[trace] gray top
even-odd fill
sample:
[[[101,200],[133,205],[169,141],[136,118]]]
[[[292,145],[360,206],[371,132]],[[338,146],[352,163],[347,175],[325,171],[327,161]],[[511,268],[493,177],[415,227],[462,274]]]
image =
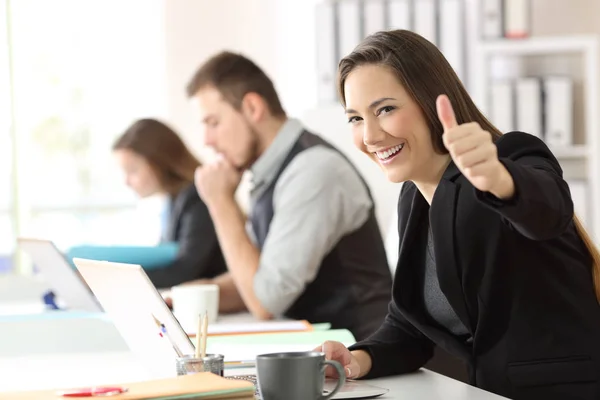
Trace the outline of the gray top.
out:
[[[424,301],[426,312],[431,316],[433,320],[453,334],[458,336],[469,335],[468,331],[451,306],[440,287],[438,278],[435,258],[433,236],[429,228],[425,260],[424,287]]]
[[[267,237],[261,251],[258,271],[254,279],[254,290],[263,307],[275,315],[282,315],[304,291],[306,285],[314,280],[323,259],[344,236],[359,229],[366,221],[373,205],[365,186],[356,172],[341,154],[324,146],[316,146],[299,153],[284,170],[275,184],[273,196],[273,215]],[[285,159],[304,129],[299,121],[290,118],[284,125],[272,143],[251,168],[254,186],[250,194],[251,205],[255,202],[274,180]],[[250,221],[246,230],[256,245],[256,240]]]

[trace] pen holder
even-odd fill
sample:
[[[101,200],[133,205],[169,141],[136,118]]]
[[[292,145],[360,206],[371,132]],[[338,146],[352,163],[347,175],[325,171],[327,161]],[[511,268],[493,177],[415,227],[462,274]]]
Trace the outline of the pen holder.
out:
[[[192,355],[187,355],[176,359],[176,367],[177,375],[184,375],[193,374],[201,372],[211,372],[222,377],[224,374],[224,356],[219,354],[207,354],[206,356],[197,358]]]

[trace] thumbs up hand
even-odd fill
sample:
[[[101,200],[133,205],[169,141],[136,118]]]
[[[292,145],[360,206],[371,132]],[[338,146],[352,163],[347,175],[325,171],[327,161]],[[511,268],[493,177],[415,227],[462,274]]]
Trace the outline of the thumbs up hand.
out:
[[[438,117],[442,124],[444,130],[443,137],[443,142],[455,164],[461,172],[478,190],[491,193],[501,199],[510,199],[514,194],[514,182],[511,175],[498,158],[496,145],[493,143],[491,134],[481,128],[477,122],[458,124],[450,101],[446,95],[440,95],[437,99],[437,109]]]

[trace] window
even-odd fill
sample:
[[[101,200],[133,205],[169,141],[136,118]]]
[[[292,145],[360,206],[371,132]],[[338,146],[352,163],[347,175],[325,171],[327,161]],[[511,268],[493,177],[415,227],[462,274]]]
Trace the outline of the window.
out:
[[[15,237],[13,226],[13,220],[11,217],[13,213],[11,196],[12,190],[13,165],[11,131],[11,94],[9,90],[10,76],[8,44],[8,20],[5,15],[6,5],[6,0],[0,0],[0,89],[0,134],[0,273],[8,271],[12,268],[12,262],[14,249]]]
[[[7,16],[10,23],[9,44],[13,75],[0,70],[0,80],[10,77],[14,95],[12,103],[16,154],[3,154],[12,147],[3,145],[4,128],[0,134],[0,186],[3,195],[5,186],[11,189],[10,178],[3,176],[6,161],[16,156],[16,174],[20,189],[15,195],[22,210],[17,216],[0,194],[0,213],[21,227],[19,234],[52,239],[62,248],[81,243],[139,243],[141,238],[149,239],[143,232],[149,225],[126,223],[139,214],[135,197],[124,184],[111,153],[111,146],[116,137],[135,119],[145,117],[160,117],[165,114],[164,6],[160,0],[52,0],[0,0],[9,4]],[[0,256],[5,242],[14,242],[14,233],[0,231]]]

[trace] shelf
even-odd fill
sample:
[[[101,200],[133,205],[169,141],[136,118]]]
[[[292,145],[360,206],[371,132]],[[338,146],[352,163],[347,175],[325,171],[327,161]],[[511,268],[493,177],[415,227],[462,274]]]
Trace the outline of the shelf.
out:
[[[502,39],[481,41],[479,45],[481,51],[487,55],[496,55],[500,54],[513,55],[524,55],[572,53],[586,51],[593,48],[596,44],[594,36],[579,35],[573,36],[565,36],[555,37],[551,36],[543,37],[535,37],[524,39]]]
[[[551,150],[557,159],[571,159],[586,158],[589,154],[589,148],[585,145],[572,145],[564,147],[560,146],[550,146]]]

